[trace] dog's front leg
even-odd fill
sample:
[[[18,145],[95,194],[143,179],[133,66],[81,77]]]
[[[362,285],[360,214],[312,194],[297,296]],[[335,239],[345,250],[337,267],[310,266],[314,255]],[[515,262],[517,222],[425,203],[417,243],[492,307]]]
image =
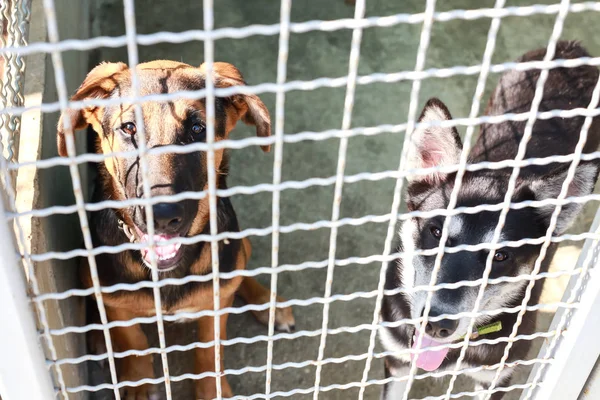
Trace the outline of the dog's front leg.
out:
[[[244,300],[248,304],[263,305],[270,302],[271,291],[262,285],[254,277],[244,277],[239,289],[238,293]],[[291,307],[282,308],[278,307],[275,310],[275,329],[279,331],[288,332],[293,332],[295,329],[295,321]],[[269,325],[270,309],[256,311],[255,309],[251,311],[255,318],[261,323],[268,326]],[[277,296],[277,302],[284,302],[283,297]]]
[[[196,351],[196,373],[199,374],[215,371],[215,346],[205,348],[198,348]],[[199,400],[209,400],[217,397],[216,386],[216,380],[212,377],[201,379],[196,382],[196,398]],[[208,317],[203,317],[198,320],[198,334],[199,342],[206,343],[214,341],[214,327],[215,321],[213,316]],[[222,398],[232,397],[233,393],[225,376],[221,376],[220,380],[221,382]],[[224,314],[219,316],[220,334],[220,340],[226,340],[226,328],[228,314]],[[221,301],[221,308],[230,307],[233,303],[234,296],[233,293],[230,297]],[[224,352],[222,344],[220,347],[220,371],[223,372],[224,368],[223,355]]]
[[[259,305],[263,305],[270,302],[271,297],[271,293],[269,289],[262,285],[253,277],[247,277],[243,278],[237,292],[244,300],[248,304]],[[292,332],[295,330],[295,321],[291,307],[282,308],[278,307],[275,310],[275,329],[279,331]],[[252,250],[250,242],[247,238],[242,238],[242,250],[243,264],[242,269],[245,267],[251,255]],[[261,323],[268,326],[269,324],[270,312],[269,308],[264,310],[253,310],[251,311],[255,318]],[[276,296],[277,302],[280,303],[285,301],[281,296]]]
[[[148,340],[138,323],[134,325],[125,327],[115,327],[110,330],[112,342],[116,351],[123,352],[129,350],[145,350],[149,348]],[[146,378],[154,378],[152,354],[141,356],[131,356],[122,358],[120,362],[119,381],[137,381]],[[158,399],[158,395],[156,389],[153,385],[147,384],[135,387],[125,387],[123,397],[126,400],[145,400]],[[135,318],[137,315],[128,310],[121,308],[114,308],[106,306],[106,310],[109,321],[123,321]]]
[[[402,399],[407,388],[407,380],[392,380],[384,385],[381,393],[380,400],[400,400]],[[398,378],[409,374],[410,366],[408,363],[406,366],[402,365],[401,367],[395,366],[397,367],[389,368],[387,360],[384,364],[385,379],[393,377]]]
[[[490,383],[488,382],[483,383],[479,381],[475,380],[475,391],[487,391],[490,387]],[[507,377],[501,378],[495,386],[497,388],[507,387],[509,385],[511,377],[509,376]],[[495,391],[489,398],[489,400],[502,400],[507,392],[501,391]],[[482,393],[477,396],[477,399],[483,400],[487,397],[487,393]]]

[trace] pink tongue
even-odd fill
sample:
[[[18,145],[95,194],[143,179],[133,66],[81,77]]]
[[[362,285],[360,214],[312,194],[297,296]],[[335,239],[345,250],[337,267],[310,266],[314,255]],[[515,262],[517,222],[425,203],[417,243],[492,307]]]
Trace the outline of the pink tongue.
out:
[[[160,242],[165,241],[170,239],[171,237],[164,235],[154,235],[155,250],[158,257],[164,257],[172,254],[176,252],[177,250],[176,244],[160,245]],[[143,242],[149,243],[149,237],[146,233],[142,238]],[[149,250],[144,248],[144,258],[149,257]]]
[[[444,360],[450,348],[446,348],[441,350],[427,350],[418,354],[411,354],[411,361],[417,356],[416,366],[429,372],[437,370]],[[436,341],[425,335],[422,338],[420,349],[424,349],[430,347],[436,347],[444,344]],[[416,344],[419,332],[415,330],[415,339],[412,348],[416,350]]]

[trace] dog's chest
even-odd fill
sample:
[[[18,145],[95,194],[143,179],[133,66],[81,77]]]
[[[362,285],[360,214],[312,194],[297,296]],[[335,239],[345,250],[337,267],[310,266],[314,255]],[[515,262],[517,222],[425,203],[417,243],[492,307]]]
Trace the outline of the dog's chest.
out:
[[[180,292],[177,296],[168,296],[165,299],[165,293],[161,293],[161,312],[163,316],[177,316],[176,322],[186,321],[190,319],[196,319],[205,315],[199,313],[213,309],[213,301],[212,290],[202,290],[202,288],[193,288],[196,290],[188,290]],[[123,309],[128,310],[136,316],[143,317],[151,317],[156,315],[156,306],[152,289],[148,289],[126,295],[105,295],[104,301],[107,306],[118,309]]]
[[[205,316],[204,313],[212,310],[212,301],[211,304],[206,303],[202,303],[195,306],[180,307],[162,308],[162,317],[169,317],[176,316],[176,319],[169,319],[169,322],[188,322],[199,318]],[[156,315],[156,309],[153,307],[145,307],[141,309],[139,307],[135,312],[137,316],[144,317],[151,317]]]
[[[210,309],[203,307],[185,307],[187,308],[173,309],[164,311],[164,315],[168,315],[170,316],[177,315],[177,318],[174,322],[178,323],[187,322],[191,320],[197,319],[201,316],[203,316],[198,314],[204,311],[208,311]]]

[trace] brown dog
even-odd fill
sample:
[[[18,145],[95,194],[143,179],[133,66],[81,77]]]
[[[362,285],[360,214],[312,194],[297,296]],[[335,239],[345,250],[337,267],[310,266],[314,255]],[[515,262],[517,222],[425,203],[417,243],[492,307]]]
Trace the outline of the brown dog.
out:
[[[145,102],[142,107],[148,149],[168,145],[183,145],[205,141],[205,100],[178,99],[171,102]],[[105,154],[135,150],[139,140],[132,104],[102,107],[90,107],[83,110],[70,110],[62,115],[58,125],[58,152],[67,155],[63,119],[68,117],[76,130],[90,125],[97,134],[97,152]],[[151,196],[170,195],[190,191],[199,192],[208,188],[206,152],[197,152],[183,154],[153,154],[147,156]],[[200,200],[187,200],[176,203],[153,204],[155,242],[209,233],[209,205],[207,196]],[[90,225],[94,246],[114,246],[129,242],[148,242],[147,226],[143,207],[131,207],[122,209],[105,209],[91,214]],[[171,61],[154,61],[138,65],[137,70],[141,95],[203,89],[205,85],[205,69]],[[134,199],[142,197],[143,190],[139,156],[123,157],[113,156],[100,163],[93,201]],[[226,139],[238,120],[256,126],[258,136],[270,136],[270,118],[267,108],[257,96],[237,94],[229,98],[215,98],[215,141]],[[172,244],[155,247],[160,279],[210,274],[211,270],[211,243],[201,242],[193,245]],[[105,286],[151,280],[150,255],[147,250],[100,255],[96,257],[101,285]],[[102,63],[91,71],[71,100],[132,96],[130,69],[124,63]],[[171,314],[181,311],[194,312],[213,309],[212,281],[165,286],[160,289],[163,313]],[[152,288],[103,294],[109,321],[116,321],[155,315]],[[221,308],[231,306],[237,291],[248,304],[263,304],[269,301],[271,293],[252,278],[220,279]],[[248,239],[230,240],[219,242],[219,264],[221,273],[244,269],[250,256],[251,248]],[[113,345],[116,351],[148,348],[148,340],[139,325],[110,329]],[[134,381],[153,376],[152,355],[120,358],[119,381]],[[245,84],[242,75],[234,66],[226,63],[214,63],[214,86],[220,88]],[[240,230],[229,198],[219,198],[217,208],[218,232],[235,232]],[[225,188],[228,168],[228,154],[226,150],[215,150],[215,168],[218,188]],[[214,371],[215,360],[214,347],[196,351],[196,373]],[[196,382],[196,398],[211,399],[216,396],[215,378],[207,378]],[[294,319],[290,308],[281,308],[276,311],[276,329],[290,331],[294,329]],[[213,341],[214,318],[204,317],[199,320],[199,342]],[[147,399],[154,393],[153,387],[145,386],[126,388],[125,399]],[[92,285],[88,265],[86,261],[82,267],[82,279],[86,288]],[[232,396],[231,389],[224,376],[221,380],[224,397]],[[226,314],[220,317],[221,339],[226,339]],[[268,322],[268,310],[253,313],[263,323]]]

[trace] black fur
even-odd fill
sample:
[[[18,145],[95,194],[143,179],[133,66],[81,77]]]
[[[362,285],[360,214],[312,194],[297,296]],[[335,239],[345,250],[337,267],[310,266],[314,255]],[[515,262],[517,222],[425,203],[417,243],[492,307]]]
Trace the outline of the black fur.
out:
[[[115,209],[105,209],[91,213],[90,221],[91,231],[94,247],[105,246],[117,246],[129,241],[124,232],[116,228],[119,224],[119,218]],[[98,271],[100,280],[103,286],[109,286],[121,283],[136,283],[142,281],[152,281],[150,268],[144,268],[146,276],[142,279],[137,278],[127,267],[122,265],[122,253],[116,254],[104,253],[96,256],[98,265],[102,266]],[[212,279],[205,282],[191,282],[184,285],[168,285],[161,288],[161,298],[163,305],[167,308],[172,307],[195,290],[204,287],[212,287]],[[191,274],[190,269],[191,265],[200,255],[204,247],[210,248],[210,242],[200,242],[192,245],[187,245],[184,258],[175,270],[161,273],[161,279],[174,278],[182,278]],[[217,216],[218,232],[239,232],[239,226],[235,212],[229,198],[219,196],[217,206]],[[228,239],[229,244],[225,245],[223,241],[219,242],[219,273],[230,272],[234,270],[237,257],[241,247],[241,241],[237,239]],[[91,202],[109,200],[106,187],[97,185]],[[152,288],[146,288],[135,291],[137,295],[153,297]],[[129,253],[139,264],[143,263],[139,251],[130,249]],[[219,189],[227,189],[225,176],[221,176]],[[228,157],[225,155],[221,169],[225,174],[227,170]],[[106,174],[104,164],[100,163],[98,167],[100,176]],[[208,223],[201,234],[209,234],[210,227]],[[222,283],[227,283],[228,279],[221,279]],[[105,185],[110,183],[104,180]]]
[[[557,68],[550,71],[539,110],[587,108],[599,75],[597,67],[581,66],[576,68]],[[584,121],[584,117],[537,120],[533,127],[533,135],[524,158],[546,157],[573,153]],[[527,121],[511,121],[498,124],[483,124],[480,134],[469,155],[468,163],[491,162],[514,159]],[[490,100],[486,114],[490,115],[529,112],[540,70],[531,70],[525,72],[509,71],[503,75]],[[483,170],[464,173],[456,207],[471,207],[484,204],[497,204],[503,202],[512,168],[499,170]],[[515,203],[557,196],[570,163],[522,168],[511,203]],[[442,175],[441,180],[419,179],[409,180],[407,191],[407,206],[410,211],[428,211],[447,207],[457,173]],[[501,240],[511,241],[543,237],[548,229],[551,210],[527,207],[508,211]],[[451,283],[481,279],[489,251],[470,252],[444,253],[437,283]],[[486,211],[475,214],[463,214],[461,231],[458,237],[448,237],[447,246],[480,244],[484,235],[494,229],[498,221],[499,211]],[[534,262],[540,251],[542,245],[528,245],[506,250],[510,256],[506,261],[493,263],[490,279],[532,272]],[[381,312],[382,320],[389,322],[410,318],[414,305],[407,294],[401,293],[392,296],[384,296]],[[449,314],[471,310],[462,308],[468,288],[464,286],[456,289],[443,289],[435,293],[431,306]],[[464,363],[472,366],[496,364],[501,361],[507,342],[494,345],[484,345],[468,348]],[[581,162],[576,174],[577,183],[570,186],[569,194],[584,195],[592,191],[600,169],[600,161],[596,160]],[[417,233],[414,241],[416,249],[433,249],[439,247],[439,241],[431,233],[431,227],[441,229],[444,223],[444,216],[415,220]],[[402,260],[390,264],[387,271],[385,289],[390,290],[403,287],[405,268]],[[510,336],[518,313],[503,313],[493,317],[492,321],[502,321],[501,331],[472,340],[493,339]],[[555,59],[568,59],[590,56],[578,42],[563,42],[557,44]],[[411,325],[402,325],[397,328],[386,328],[387,333],[401,346],[411,348],[415,327]],[[590,128],[584,153],[595,152],[600,144],[600,119],[596,117]],[[511,308],[520,306],[525,296],[525,285],[517,285],[507,298],[498,299],[502,307]],[[521,340],[513,343],[507,361],[525,358],[531,345],[530,341]],[[565,205],[558,221],[566,221],[553,232],[559,235],[577,214],[579,206]],[[526,312],[517,334],[530,334],[535,332],[536,312]],[[420,118],[425,116],[427,108],[434,107],[450,120],[450,113],[441,101],[432,98],[427,104]],[[449,351],[440,368],[453,368],[460,353],[460,348]],[[445,149],[460,152],[462,145],[455,128],[444,131],[446,143],[458,142],[458,149]],[[544,280],[537,280],[534,286],[528,305],[538,304]],[[387,357],[386,362],[386,375],[389,368],[403,370],[409,365],[397,358]],[[521,62],[543,60],[545,48],[527,53],[520,58]],[[555,243],[550,245],[539,272],[547,271],[557,248]],[[436,256],[417,256],[420,264],[413,267],[432,269]],[[495,287],[511,288],[511,283],[501,283]],[[500,399],[503,393],[495,393],[493,399]],[[397,250],[402,251],[404,245],[400,241]],[[416,160],[427,160],[425,154]],[[508,383],[509,378],[502,381],[499,385]],[[384,388],[383,396],[388,392],[390,388]],[[431,134],[440,135],[439,129]]]

